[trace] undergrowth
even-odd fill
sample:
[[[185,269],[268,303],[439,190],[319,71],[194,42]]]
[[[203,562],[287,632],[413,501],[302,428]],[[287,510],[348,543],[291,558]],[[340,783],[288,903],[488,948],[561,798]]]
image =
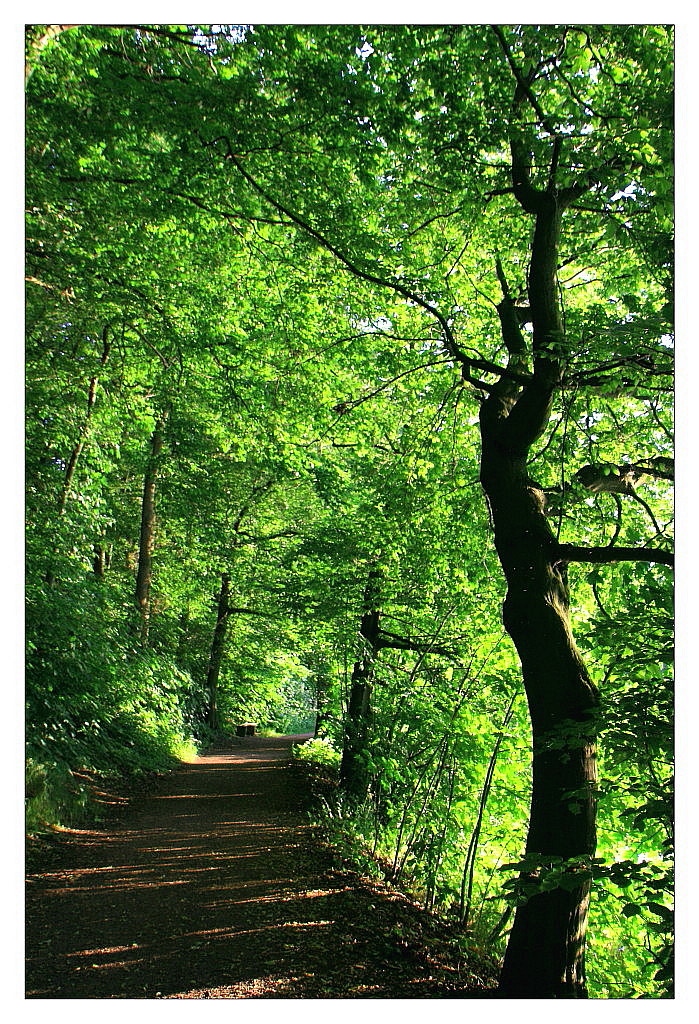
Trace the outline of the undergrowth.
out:
[[[427,880],[418,863],[414,864],[410,872],[397,873],[390,849],[395,837],[390,827],[382,825],[376,802],[371,796],[359,803],[345,795],[338,787],[341,756],[328,738],[318,738],[293,747],[294,759],[305,771],[313,799],[311,817],[322,838],[342,866],[399,891],[416,906],[420,907],[449,929],[452,943],[458,946],[464,958],[477,965],[485,977],[491,978],[493,985],[498,971],[499,933],[494,935],[493,920],[478,919],[469,929],[462,928],[457,918],[448,912],[448,906],[437,907],[426,899]]]
[[[341,759],[341,755],[332,744],[331,740],[326,737],[316,737],[299,744],[295,744],[292,748],[293,755],[296,760],[306,764],[339,769]]]

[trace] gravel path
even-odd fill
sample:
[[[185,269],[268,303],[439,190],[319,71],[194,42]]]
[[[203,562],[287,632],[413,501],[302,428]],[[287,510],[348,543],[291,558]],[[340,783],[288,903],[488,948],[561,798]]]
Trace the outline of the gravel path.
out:
[[[319,842],[305,817],[297,772],[289,765],[290,745],[306,737],[245,738],[237,750],[208,754],[156,780],[151,791],[119,810],[119,817],[88,830],[66,832],[28,878],[27,913],[27,998],[454,998],[460,981],[457,966],[405,935],[425,936],[423,914],[399,893],[332,866],[330,852]]]

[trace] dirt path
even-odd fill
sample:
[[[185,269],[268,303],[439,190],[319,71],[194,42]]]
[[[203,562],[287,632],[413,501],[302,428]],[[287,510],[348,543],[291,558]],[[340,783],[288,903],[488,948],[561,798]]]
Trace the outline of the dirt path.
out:
[[[288,764],[290,744],[301,737],[246,738],[237,751],[205,755],[157,781],[152,792],[128,805],[117,819],[90,831],[70,831],[52,849],[50,859],[29,876],[27,903],[27,998],[454,998],[465,982],[456,965],[406,936],[424,933],[420,913],[397,893],[332,867],[330,856],[306,822],[296,774]]]

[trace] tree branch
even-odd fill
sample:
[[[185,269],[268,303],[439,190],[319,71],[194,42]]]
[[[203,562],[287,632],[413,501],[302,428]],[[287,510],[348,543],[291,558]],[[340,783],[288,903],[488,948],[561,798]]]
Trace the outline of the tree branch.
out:
[[[455,214],[460,212],[464,207],[461,205],[446,213],[438,213],[429,218],[417,227],[410,231],[405,237],[410,238],[437,220],[442,219],[447,219]]]
[[[376,642],[376,650],[384,648],[389,648],[401,650],[407,650],[424,653],[434,653],[443,655],[450,658],[454,658],[454,653],[443,647],[428,641],[411,640],[380,628]]]
[[[162,187],[160,192],[164,195],[169,195],[188,202],[205,212],[224,219],[230,224],[234,220],[241,220],[248,222],[287,225],[288,221],[262,217],[241,211],[217,208],[204,201],[201,197],[174,189]],[[97,183],[95,184],[113,183],[127,186],[136,185],[148,185],[151,179],[119,177],[112,175],[84,175],[63,175],[58,179],[62,182],[80,184]]]
[[[559,544],[557,550],[557,554],[561,561],[566,562],[610,563],[622,561],[643,561],[663,564],[671,567],[674,566],[674,553],[660,549],[648,547],[586,547],[569,544]]]
[[[508,284],[499,258],[496,258],[496,272],[502,289],[503,299],[496,306],[500,320],[502,337],[510,357],[510,362],[515,362],[519,369],[523,363],[522,356],[526,358],[527,346],[521,331],[520,322],[520,316],[512,299]]]
[[[248,544],[258,544],[281,538],[304,536],[297,530],[293,529],[289,529],[262,536],[254,536],[244,531],[236,530],[237,537],[242,537],[247,539],[237,541],[236,547],[241,547]]]
[[[371,391],[355,399],[350,399],[338,403],[335,407],[335,411],[342,415],[346,414],[363,403],[373,398],[388,388],[398,380],[414,372],[431,367],[453,362],[450,356],[450,359],[433,360],[408,369],[398,374]]]
[[[575,477],[586,489],[594,493],[604,492],[635,495],[635,485],[646,476],[672,481],[674,477],[674,461],[671,457],[657,456],[638,463],[613,464],[605,463],[585,465],[576,472]]]
[[[521,98],[526,98],[532,108],[535,112],[540,123],[550,135],[555,136],[557,133],[551,121],[544,112],[531,88],[532,72],[526,78],[514,60],[501,27],[497,25],[490,25],[499,41],[517,83],[517,91],[516,102]]]
[[[229,605],[228,604],[224,610],[224,615],[227,617],[231,615],[245,614],[271,618],[275,617],[274,614],[264,611],[247,608],[234,607]]]
[[[434,306],[415,292],[398,282],[361,269],[350,257],[339,249],[319,231],[273,197],[242,165],[234,153],[229,139],[225,136],[220,136],[208,142],[202,141],[204,147],[211,147],[220,141],[226,145],[226,158],[230,160],[240,174],[269,204],[299,227],[320,245],[333,255],[353,274],[360,279],[392,290],[423,309],[436,319],[442,329],[447,350],[454,360],[463,365],[468,362],[457,346],[450,326],[445,316]]]
[[[258,499],[260,497],[276,483],[273,477],[253,485],[248,499],[239,511],[237,516],[233,523],[232,529],[237,536],[240,532],[240,528],[243,520],[249,512]]]

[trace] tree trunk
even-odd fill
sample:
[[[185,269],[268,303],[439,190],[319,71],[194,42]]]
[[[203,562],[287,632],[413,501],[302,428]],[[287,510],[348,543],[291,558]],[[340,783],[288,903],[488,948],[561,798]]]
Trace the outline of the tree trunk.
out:
[[[328,661],[324,655],[318,655],[311,664],[314,669],[313,677],[316,711],[314,735],[318,736],[325,725],[329,717],[328,711],[330,702],[331,682]]]
[[[138,564],[135,595],[140,614],[140,637],[143,644],[147,644],[149,630],[151,606],[152,560],[154,545],[156,516],[155,511],[155,499],[159,457],[163,446],[163,432],[166,415],[164,413],[155,425],[151,440],[151,451],[144,479],[141,513]]]
[[[89,381],[86,412],[79,435],[68,459],[61,489],[57,504],[57,516],[62,517],[65,512],[78,462],[89,437],[94,406],[96,401],[99,377],[96,373]],[[102,333],[102,353],[100,359],[100,369],[104,368],[109,358],[111,347],[108,336],[109,328],[105,326]],[[49,565],[45,577],[46,583],[51,587],[55,579],[53,566]],[[59,550],[55,546],[54,555]],[[99,575],[97,566],[94,571]]]
[[[221,589],[218,597],[217,608],[217,618],[213,636],[208,668],[206,686],[208,698],[207,724],[213,729],[220,729],[220,718],[218,708],[218,681],[225,645],[227,625],[229,615],[230,579],[229,574],[224,572],[221,578]]]
[[[544,511],[546,497],[526,472],[530,448],[549,424],[554,396],[561,383],[567,346],[558,299],[558,248],[563,212],[583,191],[577,186],[559,190],[555,184],[562,139],[554,138],[548,187],[536,188],[531,181],[532,159],[516,129],[511,139],[513,191],[524,212],[535,216],[527,285],[529,306],[522,320],[511,297],[503,267],[495,262],[503,298],[496,308],[508,356],[507,372],[491,387],[481,406],[481,482],[489,503],[497,553],[508,584],[502,620],[518,651],[532,728],[532,795],[525,863],[520,877],[522,902],[518,905],[499,983],[499,995],[508,998],[578,998],[586,996],[584,953],[591,861],[596,849],[596,728],[598,696],[575,645],[570,626],[567,566]],[[532,325],[531,348],[533,372],[529,369],[529,348],[519,325],[527,320]],[[514,109],[525,99],[518,86]],[[524,373],[530,379],[523,385],[516,379]]]
[[[503,340],[508,353],[508,368],[481,405],[481,481],[490,505],[496,547],[508,586],[502,620],[518,651],[532,726],[532,797],[525,863],[520,878],[522,897],[530,897],[517,908],[501,974],[499,993],[504,998],[586,998],[584,953],[590,885],[590,861],[595,851],[597,694],[576,647],[570,627],[567,566],[545,515],[545,494],[527,473],[528,454],[548,424],[554,395],[561,382],[567,345],[558,302],[558,246],[563,210],[582,192],[574,187],[558,191],[555,180],[561,141],[554,139],[548,187],[535,188],[530,177],[531,159],[516,132],[511,139],[513,193],[525,211],[536,216],[529,265],[527,318],[532,324],[533,374],[529,369],[528,349],[500,262],[496,267],[504,298],[498,307]],[[524,371],[531,379],[522,387],[515,377]]]
[[[105,574],[111,563],[111,555],[112,547],[101,541],[94,545],[93,564],[93,570],[98,579],[102,580],[105,578]]]
[[[563,885],[533,896],[517,909],[500,980],[500,995],[511,998],[586,997],[584,949],[589,890],[587,866],[595,851],[595,723],[597,696],[572,637],[568,614],[569,596],[565,566],[555,560],[556,543],[544,516],[537,488],[525,477],[523,460],[496,456],[484,442],[482,475],[494,522],[495,542],[509,586],[503,608],[503,623],[514,642],[520,658],[532,724],[533,762],[531,814],[525,855],[541,862],[522,873],[521,882],[535,884],[548,867],[561,868]]]
[[[97,395],[98,375],[94,375],[90,380],[88,388],[87,405],[85,416],[78,438],[72,450],[67,464],[62,487],[58,502],[58,516],[63,515],[79,459],[89,435],[92,417]],[[100,361],[100,369],[104,369],[109,357],[111,349],[111,344],[108,339],[108,328],[104,327],[102,338],[103,346]]]
[[[360,801],[366,797],[369,783],[369,773],[366,759],[371,715],[371,699],[374,664],[379,645],[379,630],[380,612],[375,606],[378,602],[378,583],[381,573],[373,569],[369,574],[364,596],[364,610],[359,631],[361,650],[352,672],[350,695],[347,713],[340,774],[340,786],[353,800]]]
[[[180,667],[184,667],[188,663],[187,654],[187,647],[189,636],[190,609],[188,600],[179,618],[178,638],[175,660]]]

